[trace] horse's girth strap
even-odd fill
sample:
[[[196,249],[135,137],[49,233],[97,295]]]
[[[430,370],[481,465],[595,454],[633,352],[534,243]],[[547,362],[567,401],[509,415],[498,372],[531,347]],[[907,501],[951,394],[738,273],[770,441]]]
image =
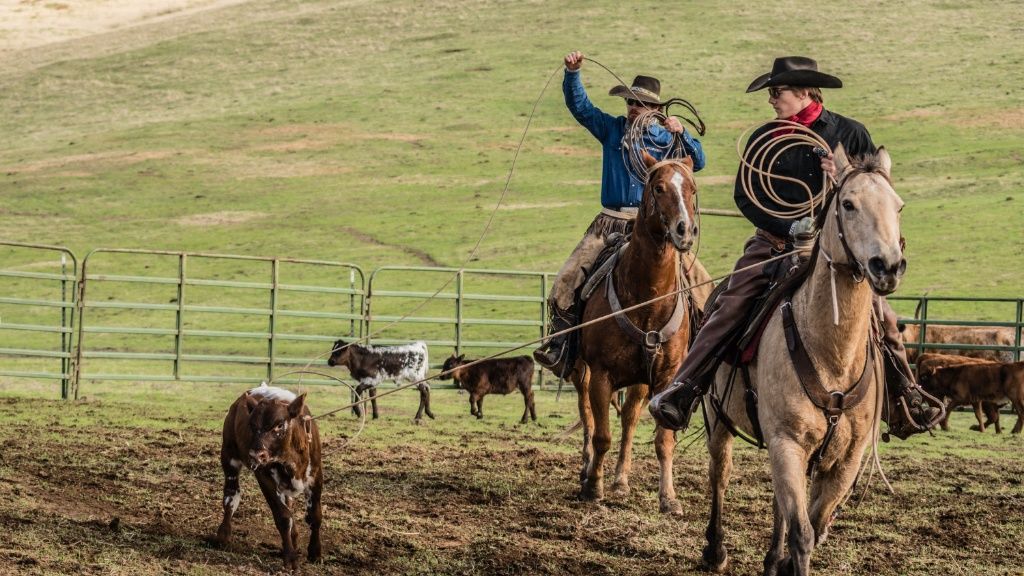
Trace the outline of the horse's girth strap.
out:
[[[837,417],[845,411],[858,405],[865,397],[867,388],[866,383],[873,375],[872,369],[874,356],[870,340],[868,338],[865,365],[859,379],[845,392],[829,390],[823,385],[800,337],[793,313],[791,300],[788,296],[781,307],[783,327],[789,352],[800,383],[811,402],[830,417]]]

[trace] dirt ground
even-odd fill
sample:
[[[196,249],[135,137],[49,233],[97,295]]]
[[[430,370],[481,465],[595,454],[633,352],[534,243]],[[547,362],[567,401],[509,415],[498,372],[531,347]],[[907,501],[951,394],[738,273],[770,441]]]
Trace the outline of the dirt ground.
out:
[[[677,517],[657,513],[657,469],[651,446],[639,435],[631,495],[592,504],[575,500],[579,437],[559,434],[571,421],[572,402],[561,401],[557,414],[541,405],[541,424],[513,425],[523,405],[507,399],[511,416],[491,415],[481,422],[468,417],[454,391],[436,392],[435,406],[451,403],[453,412],[420,428],[387,412],[354,443],[344,445],[353,428],[351,417],[325,423],[325,490],[324,562],[302,567],[305,574],[618,574],[659,575],[697,573],[707,510],[705,453],[701,442],[676,456],[676,485],[685,513]],[[279,540],[251,474],[242,476],[243,498],[235,524],[235,540],[228,550],[208,543],[219,522],[222,479],[218,463],[219,432],[187,415],[139,413],[164,425],[137,427],[118,424],[126,417],[124,407],[8,398],[0,401],[0,525],[7,534],[0,546],[0,574],[266,574],[280,571]],[[1017,441],[1004,434],[998,449],[941,453],[930,440],[886,458],[886,471],[898,494],[889,496],[876,481],[860,506],[848,506],[811,562],[820,574],[1020,574],[1024,568],[1024,486],[1024,463]],[[758,574],[771,530],[770,487],[764,452],[739,447],[726,510],[727,543],[732,562],[729,574]],[[300,545],[304,548],[309,531],[300,523]]]
[[[0,57],[14,51],[37,47],[103,33],[138,25],[151,23],[201,11],[236,4],[245,0],[7,0],[0,3]]]

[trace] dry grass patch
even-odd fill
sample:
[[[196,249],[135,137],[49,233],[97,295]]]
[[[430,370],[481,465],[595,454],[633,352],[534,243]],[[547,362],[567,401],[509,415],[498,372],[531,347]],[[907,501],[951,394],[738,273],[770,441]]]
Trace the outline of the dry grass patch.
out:
[[[270,216],[270,214],[264,212],[250,211],[222,211],[210,213],[197,214],[179,218],[174,222],[182,226],[201,226],[199,227],[230,225],[235,225]]]

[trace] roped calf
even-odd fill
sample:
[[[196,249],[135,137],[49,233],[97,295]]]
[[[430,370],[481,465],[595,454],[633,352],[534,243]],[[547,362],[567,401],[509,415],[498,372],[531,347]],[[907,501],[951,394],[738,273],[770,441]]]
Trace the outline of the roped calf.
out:
[[[364,346],[354,343],[349,344],[340,339],[335,342],[328,362],[329,366],[344,366],[348,368],[352,377],[358,381],[356,396],[362,400],[364,393],[369,393],[374,420],[379,417],[376,397],[378,385],[385,380],[393,380],[396,385],[402,382],[417,382],[425,379],[428,365],[428,352],[426,343],[421,341],[399,346]],[[414,420],[419,425],[424,413],[430,418],[435,419],[430,407],[430,388],[428,382],[420,382],[416,386],[420,393],[420,405]],[[353,406],[353,411],[357,416],[361,414],[361,406]]]
[[[916,365],[918,381],[928,393],[938,395],[934,385],[933,377],[937,369],[963,364],[991,363],[994,361],[979,358],[948,354],[940,354],[926,353],[917,357]],[[975,402],[972,406],[978,421],[977,430],[984,433],[986,427],[994,425],[997,433],[1001,433],[1001,427],[999,421],[999,413],[1000,405],[992,402]],[[948,421],[951,411],[947,410],[945,416],[940,422],[942,430],[949,431]],[[983,421],[982,414],[986,417]],[[956,406],[948,406],[953,409]]]
[[[520,423],[527,424],[527,413],[536,421],[532,381],[535,367],[532,359],[528,356],[519,356],[511,358],[488,359],[471,366],[463,366],[475,361],[465,359],[464,355],[457,356],[453,355],[444,362],[441,379],[454,379],[459,387],[469,392],[470,412],[479,419],[483,418],[482,407],[482,398],[488,394],[497,394],[506,395],[516,390],[520,391],[524,398],[525,407]]]
[[[221,463],[225,477],[223,496],[223,517],[215,541],[227,546],[232,532],[231,520],[240,503],[239,475],[242,466],[252,469],[273,516],[282,540],[283,556],[286,567],[296,569],[298,565],[298,531],[293,520],[291,508],[292,499],[300,494],[305,496],[305,519],[311,529],[306,558],[311,562],[321,559],[320,531],[322,520],[321,498],[323,487],[320,440],[317,426],[305,404],[305,394],[297,396],[290,391],[264,385],[243,393],[230,407],[224,422]]]
[[[938,393],[949,398],[948,406],[986,401],[996,402],[1006,398],[1012,403],[1019,417],[1011,433],[1020,433],[1024,424],[1024,362],[1008,363],[961,364],[937,369],[929,378],[927,384]]]

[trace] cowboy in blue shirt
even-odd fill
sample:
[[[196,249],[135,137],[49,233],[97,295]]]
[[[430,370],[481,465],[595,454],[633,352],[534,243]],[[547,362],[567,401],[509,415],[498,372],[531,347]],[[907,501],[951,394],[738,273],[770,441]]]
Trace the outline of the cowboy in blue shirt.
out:
[[[586,273],[606,243],[606,239],[613,233],[628,234],[632,227],[645,185],[627,166],[623,146],[623,139],[627,132],[644,112],[662,108],[659,79],[647,76],[636,76],[630,89],[618,84],[608,94],[626,99],[627,111],[626,116],[612,116],[593,105],[587,95],[580,77],[580,69],[584,58],[581,52],[576,51],[566,55],[563,88],[566,105],[572,116],[601,143],[603,152],[601,202],[603,208],[590,225],[585,235],[556,276],[548,302],[551,332],[562,331],[576,324],[576,315],[572,310],[575,291],[583,283]],[[678,118],[668,116],[661,125],[654,123],[647,126],[642,137],[643,145],[651,155],[660,160],[678,135],[686,154],[693,158],[694,172],[704,168],[705,158],[701,144],[684,129]],[[562,369],[555,369],[564,358],[565,336],[550,338],[546,345],[534,352],[534,358],[542,365],[560,374]]]

